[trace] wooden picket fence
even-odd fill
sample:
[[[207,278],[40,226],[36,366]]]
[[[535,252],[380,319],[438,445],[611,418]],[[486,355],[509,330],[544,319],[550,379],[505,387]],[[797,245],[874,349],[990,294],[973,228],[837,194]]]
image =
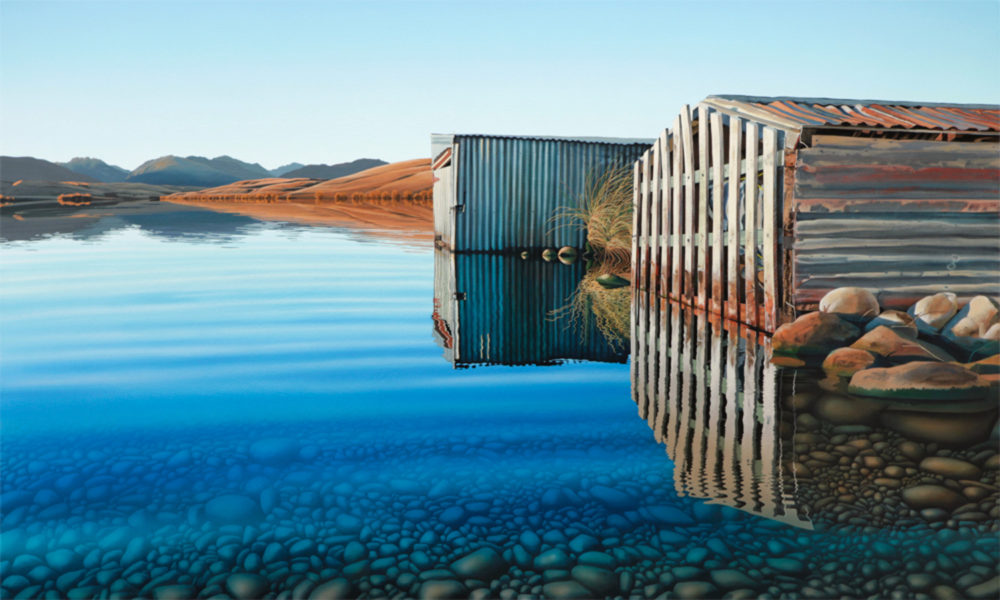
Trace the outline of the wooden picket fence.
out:
[[[784,167],[784,153],[778,148],[783,131],[732,115],[726,115],[702,103],[694,115],[686,104],[670,129],[666,129],[634,165],[633,232],[633,292],[653,305],[665,299],[696,307],[770,333],[785,319],[779,246],[782,238],[782,182],[778,171]]]

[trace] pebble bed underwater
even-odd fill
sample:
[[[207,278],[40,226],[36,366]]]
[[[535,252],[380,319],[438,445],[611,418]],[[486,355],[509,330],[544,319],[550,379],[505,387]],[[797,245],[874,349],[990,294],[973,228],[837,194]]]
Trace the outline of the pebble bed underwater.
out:
[[[743,372],[757,378],[767,360],[753,344],[704,325],[705,361],[732,354],[729,376],[718,391],[695,369],[678,369],[649,395],[633,389],[636,364],[569,361],[561,365],[453,368],[433,339],[434,247],[338,229],[253,223],[209,234],[135,226],[3,244],[0,339],[2,408],[0,588],[3,598],[504,598],[1000,598],[997,442],[993,437],[946,445],[869,418],[864,407],[832,398],[800,372],[793,381],[778,371],[748,394]],[[693,345],[673,354],[675,363],[695,364],[699,349]]]

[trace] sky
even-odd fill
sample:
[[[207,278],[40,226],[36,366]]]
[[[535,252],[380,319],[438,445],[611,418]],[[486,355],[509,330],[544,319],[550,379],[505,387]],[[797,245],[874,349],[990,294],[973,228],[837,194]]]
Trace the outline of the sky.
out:
[[[94,156],[131,170],[150,158],[166,155],[231,156],[271,168],[291,162],[332,164],[364,157],[393,161],[430,156],[430,133],[485,133],[652,138],[670,124],[681,106],[718,93],[1000,104],[1000,0],[713,2],[709,1],[408,2],[200,1],[73,2],[0,0],[0,154],[65,161],[75,156]]]

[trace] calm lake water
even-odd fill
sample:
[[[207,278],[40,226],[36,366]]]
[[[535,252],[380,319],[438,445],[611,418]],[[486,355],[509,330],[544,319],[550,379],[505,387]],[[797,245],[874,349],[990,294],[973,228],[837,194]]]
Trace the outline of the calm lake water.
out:
[[[795,379],[767,366],[766,343],[691,316],[670,315],[651,338],[661,351],[624,365],[622,353],[594,344],[594,329],[580,343],[545,317],[566,300],[583,268],[544,263],[517,267],[516,258],[453,263],[426,246],[345,230],[235,221],[232,228],[198,229],[199,210],[81,233],[2,244],[0,331],[2,415],[0,584],[4,597],[303,598],[384,597],[996,597],[998,583],[996,442],[984,435],[958,443],[929,442],[884,416],[884,408],[839,403],[809,378]],[[901,502],[901,490],[921,485],[945,489],[924,508]],[[456,358],[457,338],[483,335],[495,331]],[[547,328],[541,355],[524,322]],[[922,467],[927,456],[951,459],[938,473]],[[560,355],[612,361],[555,363]],[[480,302],[514,294],[518,302]]]

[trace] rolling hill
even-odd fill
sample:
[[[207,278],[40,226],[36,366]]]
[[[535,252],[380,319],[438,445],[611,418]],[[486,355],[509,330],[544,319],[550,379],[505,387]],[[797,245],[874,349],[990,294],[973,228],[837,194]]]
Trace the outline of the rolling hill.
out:
[[[228,156],[222,156],[211,159],[196,156],[182,157],[170,155],[147,161],[131,172],[126,181],[166,185],[179,185],[205,187],[222,185],[249,178],[269,177],[270,173],[258,164],[243,162]]]
[[[95,183],[99,180],[91,176],[75,172],[61,165],[48,161],[31,157],[0,156],[0,181],[11,182],[22,180],[57,181],[77,181]]]
[[[109,164],[100,159],[88,157],[76,157],[65,163],[58,163],[62,166],[76,173],[92,177],[98,181],[103,182],[124,182],[129,175],[129,171],[123,168]]]
[[[323,180],[308,178],[265,178],[245,180],[192,192],[165,196],[162,200],[171,201],[230,202],[285,202],[312,203],[328,201],[359,200],[430,200],[433,185],[429,159],[414,159],[375,167],[337,179]]]

